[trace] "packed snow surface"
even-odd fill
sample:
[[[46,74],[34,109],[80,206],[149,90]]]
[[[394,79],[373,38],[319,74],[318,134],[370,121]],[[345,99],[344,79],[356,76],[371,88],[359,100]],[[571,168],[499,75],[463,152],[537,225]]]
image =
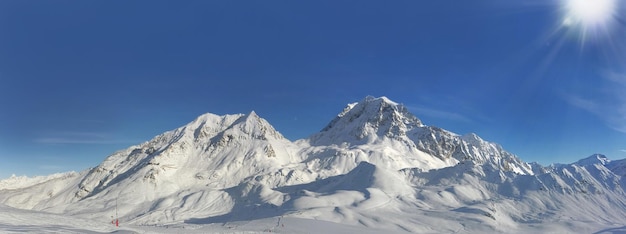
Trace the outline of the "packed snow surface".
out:
[[[65,173],[33,178],[13,177],[0,181],[0,231],[8,233],[30,232],[51,233],[204,233],[211,232],[226,233],[267,232],[290,233],[416,233],[491,232],[522,233],[550,232],[565,233],[618,233],[626,231],[625,160],[610,160],[603,155],[594,155],[571,164],[561,164],[544,167],[535,163],[526,163],[497,144],[486,141],[472,133],[461,135],[436,127],[426,125],[403,106],[384,97],[367,97],[356,103],[350,104],[319,132],[307,138],[292,142],[285,138],[266,121],[255,113],[218,116],[206,114],[181,127],[157,136],[151,140],[113,153],[98,166],[79,173]],[[117,218],[122,225],[118,228],[110,222]]]

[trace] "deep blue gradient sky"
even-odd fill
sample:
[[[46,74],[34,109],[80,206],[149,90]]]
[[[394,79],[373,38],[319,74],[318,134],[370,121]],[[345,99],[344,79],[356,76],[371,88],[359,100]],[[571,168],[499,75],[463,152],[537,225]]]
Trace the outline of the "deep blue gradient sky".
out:
[[[537,161],[545,165],[556,162],[571,162],[594,153],[602,153],[614,159],[626,158],[626,33],[623,8],[617,9],[609,30],[589,31],[583,42],[581,27],[563,25],[564,12],[558,1],[439,0],[435,1],[60,1],[0,0],[0,179],[12,174],[33,176],[94,167],[114,151],[151,139],[155,135],[184,125],[203,113],[228,114],[255,111],[291,140],[303,138],[321,129],[349,103],[359,101],[367,95],[384,96],[405,105],[428,125],[438,126],[460,134],[474,132],[487,140],[499,143],[526,161]]]

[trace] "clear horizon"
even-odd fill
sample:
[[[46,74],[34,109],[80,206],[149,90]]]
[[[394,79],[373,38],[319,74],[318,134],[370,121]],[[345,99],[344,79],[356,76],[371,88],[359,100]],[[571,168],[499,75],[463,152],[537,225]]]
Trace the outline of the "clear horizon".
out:
[[[606,12],[581,14],[583,6],[562,5],[559,0],[506,3],[501,1],[459,2],[446,0],[433,2],[396,1],[390,2],[363,1],[358,4],[342,1],[292,2],[288,1],[235,3],[210,1],[62,2],[0,1],[0,90],[0,179],[14,174],[33,176],[68,171],[79,171],[96,166],[113,152],[144,142],[161,133],[180,127],[204,113],[229,114],[256,112],[290,140],[304,138],[320,130],[349,103],[356,102],[368,95],[384,96],[404,105],[427,125],[436,126],[460,134],[475,133],[485,140],[497,143],[526,162],[553,163],[570,163],[597,153],[616,159],[626,158],[626,35],[626,6],[622,1]]]

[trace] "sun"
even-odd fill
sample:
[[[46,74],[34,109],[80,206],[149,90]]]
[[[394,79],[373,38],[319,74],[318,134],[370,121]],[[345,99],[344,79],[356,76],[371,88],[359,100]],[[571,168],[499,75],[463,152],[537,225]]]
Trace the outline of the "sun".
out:
[[[592,26],[606,23],[607,21],[611,19],[615,9],[615,0],[567,0],[567,4],[566,7],[569,13],[569,17],[572,17],[574,21],[578,21],[586,26]]]
[[[576,24],[581,26],[586,29],[591,29],[599,27],[605,27],[607,23],[611,21],[616,10],[616,0],[564,0],[563,5],[566,12],[565,15],[564,24],[571,25]]]
[[[565,31],[572,33],[577,36],[582,46],[590,42],[595,42],[605,41],[606,39],[611,40],[610,36],[617,25],[618,3],[619,0],[560,0],[560,3],[563,16],[560,29],[568,29]]]

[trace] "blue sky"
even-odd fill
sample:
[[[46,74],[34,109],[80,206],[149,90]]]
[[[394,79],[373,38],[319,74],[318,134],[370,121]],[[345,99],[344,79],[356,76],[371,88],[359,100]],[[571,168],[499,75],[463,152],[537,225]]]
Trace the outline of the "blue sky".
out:
[[[12,174],[33,176],[72,170],[78,171],[95,166],[114,151],[148,140],[156,135],[183,125],[204,113],[228,114],[255,111],[289,139],[300,139],[320,130],[348,103],[363,99],[366,95],[385,96],[406,106],[427,124],[441,127],[460,134],[474,132],[487,140],[499,143],[526,161],[537,161],[545,165],[554,162],[571,162],[595,153],[602,153],[614,159],[626,158],[626,38],[624,6],[615,7],[602,22],[582,23],[564,3],[568,0],[516,1],[483,0],[477,1],[184,1],[35,1],[6,0],[0,3],[0,179]]]

